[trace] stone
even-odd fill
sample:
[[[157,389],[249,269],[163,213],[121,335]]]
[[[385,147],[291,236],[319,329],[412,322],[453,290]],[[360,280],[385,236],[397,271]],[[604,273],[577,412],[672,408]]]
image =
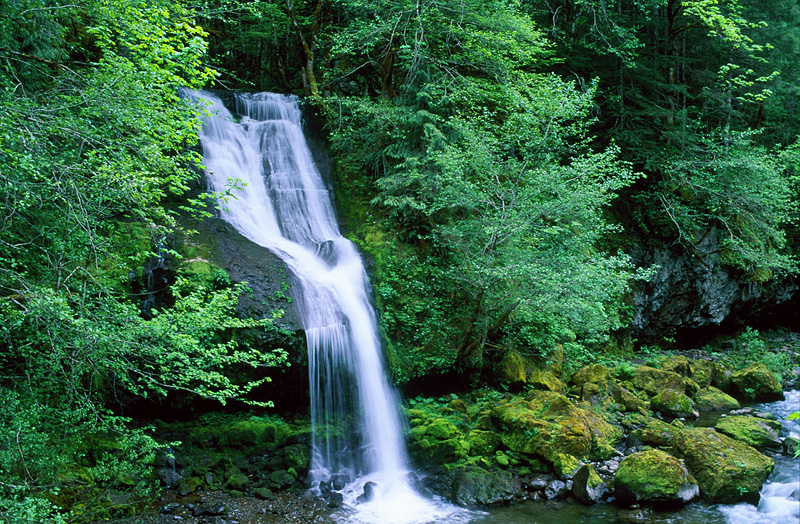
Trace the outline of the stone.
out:
[[[686,428],[677,432],[671,442],[676,457],[683,459],[697,480],[703,495],[708,501],[715,503],[731,503],[746,502],[757,503],[762,485],[774,467],[773,461],[748,445],[709,428]]]
[[[265,500],[269,500],[274,498],[274,494],[270,489],[265,487],[256,488],[253,492],[254,497],[258,499]]]
[[[200,477],[190,477],[189,478],[183,479],[178,483],[178,491],[180,495],[185,496],[193,492],[202,485],[203,481]]]
[[[246,490],[249,483],[248,477],[242,473],[232,473],[228,478],[225,487],[229,490],[233,490],[242,491]]]
[[[697,407],[699,411],[728,411],[732,409],[738,409],[740,406],[739,402],[733,397],[725,393],[719,389],[712,386],[708,386],[699,390],[694,399]]]
[[[450,499],[453,503],[463,506],[473,506],[477,505],[484,506],[508,502],[513,498],[515,491],[514,479],[510,473],[503,471],[494,471],[490,472],[480,467],[468,467],[456,471],[453,477],[450,495]]]
[[[295,479],[288,471],[284,470],[273,471],[269,478],[269,485],[271,488],[282,489],[287,488],[291,486],[295,483]]]
[[[603,389],[607,388],[610,377],[610,373],[607,367],[601,364],[595,364],[582,367],[573,373],[569,380],[570,383],[581,388],[586,383],[592,383]]]
[[[758,449],[774,448],[781,449],[781,441],[779,437],[781,426],[780,422],[755,417],[745,416],[728,416],[720,419],[716,424],[715,429],[728,436],[745,443]]]
[[[651,408],[671,417],[691,417],[696,418],[699,416],[694,401],[683,393],[672,389],[665,389],[651,399]]]
[[[558,500],[564,498],[568,495],[569,491],[566,483],[560,480],[553,480],[545,487],[543,495],[548,500]]]
[[[364,484],[364,485],[362,494],[357,497],[357,502],[362,503],[371,501],[374,497],[375,493],[375,488],[377,485],[376,483],[369,481]]]
[[[608,488],[606,484],[594,470],[591,465],[585,464],[579,468],[573,477],[573,483],[572,490],[573,494],[578,501],[584,504],[594,504],[601,500],[604,495],[608,492]]]
[[[644,391],[651,395],[656,395],[665,390],[670,389],[684,393],[683,377],[677,373],[670,371],[661,370],[647,366],[639,366],[633,373],[632,381],[635,387]]]
[[[648,450],[632,454],[622,460],[614,476],[614,494],[620,503],[628,505],[638,503],[666,503],[685,504],[699,497],[700,493],[698,482],[691,476],[683,463],[676,458],[660,450]]]
[[[776,376],[768,369],[764,363],[759,362],[753,364],[742,370],[733,373],[731,377],[731,382],[735,391],[743,398],[753,401],[766,401],[783,400],[784,398],[782,387]]]

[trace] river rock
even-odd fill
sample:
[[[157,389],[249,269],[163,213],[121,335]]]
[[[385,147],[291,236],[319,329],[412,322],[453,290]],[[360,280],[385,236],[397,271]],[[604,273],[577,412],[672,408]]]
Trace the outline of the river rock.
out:
[[[728,416],[720,419],[714,428],[719,431],[735,439],[743,442],[758,449],[772,448],[781,449],[781,442],[779,435],[782,426],[779,422],[755,417],[745,416]]]
[[[644,391],[651,395],[656,395],[665,390],[670,389],[684,393],[683,377],[677,373],[670,371],[661,370],[647,366],[639,366],[633,373],[632,381],[635,387]]]
[[[482,506],[491,505],[507,502],[513,498],[515,491],[514,479],[510,473],[503,471],[494,471],[490,472],[480,467],[468,467],[456,471],[451,485],[450,500],[456,504],[463,506],[471,506],[478,505]]]
[[[726,411],[739,408],[740,404],[735,398],[712,386],[708,386],[699,390],[695,397],[695,402],[699,411]]]
[[[768,369],[764,363],[758,362],[732,374],[731,378],[731,382],[736,392],[744,398],[754,401],[768,401],[783,400],[784,398],[782,387],[776,376]]]
[[[608,491],[608,487],[595,471],[591,465],[585,464],[579,468],[573,477],[573,485],[572,490],[573,494],[578,501],[585,504],[592,504],[598,502]]]
[[[720,503],[757,502],[762,485],[774,467],[774,462],[752,447],[709,428],[686,428],[677,432],[671,442],[676,456],[683,459],[697,480],[703,496],[711,502]]]
[[[622,504],[645,503],[670,503],[685,504],[699,497],[700,492],[697,481],[690,475],[686,467],[676,458],[660,450],[649,450],[636,453],[625,458],[621,462],[614,477],[614,494]]]
[[[672,389],[665,389],[651,399],[651,406],[653,410],[657,410],[670,417],[690,417],[697,418],[699,415],[693,400],[683,393]]]
[[[496,427],[502,429],[501,436],[502,443],[511,450],[521,453],[538,455],[551,463],[555,461],[559,454],[570,455],[579,459],[590,458],[604,459],[613,456],[617,453],[613,446],[622,439],[622,429],[610,424],[592,410],[579,407],[574,404],[565,396],[550,391],[533,391],[527,400],[518,400],[492,408],[491,415]]]
[[[544,492],[544,497],[548,500],[558,500],[563,498],[567,496],[569,492],[566,482],[559,480],[553,480],[545,487]]]

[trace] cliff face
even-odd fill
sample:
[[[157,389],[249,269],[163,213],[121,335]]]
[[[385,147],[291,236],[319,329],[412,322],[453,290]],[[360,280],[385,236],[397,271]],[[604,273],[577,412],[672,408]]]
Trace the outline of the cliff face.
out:
[[[655,266],[657,270],[653,278],[636,289],[633,295],[635,310],[631,328],[643,336],[651,337],[710,326],[717,326],[726,322],[740,320],[746,323],[752,323],[759,320],[777,322],[791,322],[792,307],[796,311],[800,289],[796,280],[787,279],[762,282],[748,280],[720,261],[720,239],[718,234],[709,234],[697,247],[697,253],[709,253],[704,256],[690,255],[683,251],[664,246],[653,248],[639,248],[633,253],[637,265],[646,267]]]

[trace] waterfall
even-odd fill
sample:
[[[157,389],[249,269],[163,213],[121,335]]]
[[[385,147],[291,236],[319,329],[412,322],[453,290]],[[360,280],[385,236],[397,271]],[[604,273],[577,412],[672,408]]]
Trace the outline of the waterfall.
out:
[[[211,103],[200,134],[204,161],[212,191],[224,193],[233,178],[242,188],[223,204],[222,218],[234,226],[243,236],[277,254],[291,270],[300,289],[293,292],[307,338],[313,442],[310,477],[316,487],[335,475],[350,482],[342,491],[349,521],[390,523],[433,522],[459,512],[454,509],[418,496],[409,485],[407,459],[402,434],[402,420],[398,410],[399,402],[385,375],[375,315],[368,298],[366,273],[356,247],[340,234],[329,190],[315,164],[302,131],[301,111],[297,97],[268,93],[235,95],[235,117],[212,93],[200,92],[191,95]],[[365,482],[375,482],[373,501],[356,504]]]

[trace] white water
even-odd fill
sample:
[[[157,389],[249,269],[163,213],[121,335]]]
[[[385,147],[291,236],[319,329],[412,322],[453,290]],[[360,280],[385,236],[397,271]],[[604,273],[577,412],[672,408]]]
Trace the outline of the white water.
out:
[[[774,471],[762,488],[758,505],[742,504],[727,506],[720,506],[720,510],[731,524],[747,523],[752,524],[777,524],[800,523],[800,459],[782,456],[777,458]],[[783,425],[785,436],[800,438],[800,421],[787,419],[792,412],[800,411],[800,391],[795,390],[786,393],[784,401],[756,406],[775,415]]]
[[[361,260],[353,244],[340,234],[329,192],[316,166],[302,131],[301,111],[296,97],[266,93],[236,96],[235,112],[242,117],[237,122],[217,97],[202,91],[193,96],[209,101],[211,116],[205,118],[200,138],[211,191],[224,192],[233,178],[246,185],[223,205],[222,217],[244,236],[278,255],[289,266],[301,290],[294,293],[307,338],[313,435],[311,473],[312,486],[318,486],[333,474],[343,474],[353,480],[342,491],[347,510],[342,518],[352,522],[391,524],[442,522],[465,522],[467,512],[417,496],[406,480],[409,474],[397,398],[386,379],[374,313],[366,292],[367,281]],[[366,481],[376,482],[375,497],[367,503],[356,503]]]

